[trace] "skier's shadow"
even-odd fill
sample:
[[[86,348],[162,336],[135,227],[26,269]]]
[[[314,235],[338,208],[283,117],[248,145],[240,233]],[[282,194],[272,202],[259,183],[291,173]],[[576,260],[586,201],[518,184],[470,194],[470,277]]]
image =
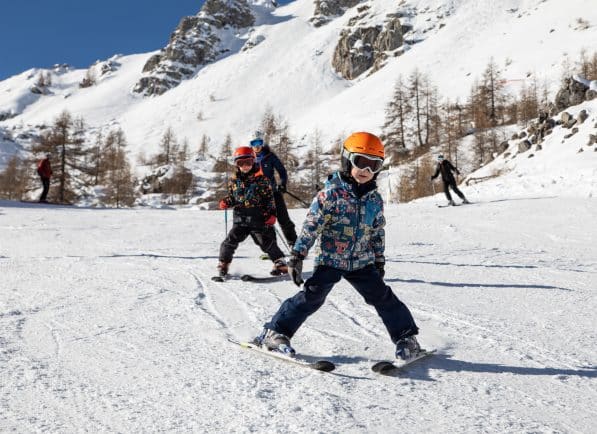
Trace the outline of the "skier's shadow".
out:
[[[452,359],[451,355],[443,354],[437,354],[432,357],[415,365],[403,370],[398,370],[390,376],[401,377],[407,376],[412,379],[416,379],[424,381],[436,381],[428,374],[431,369],[439,370],[449,372],[470,372],[496,374],[508,373],[525,376],[556,376],[561,379],[573,376],[589,378],[597,378],[597,366],[575,369],[555,368],[545,367],[541,368],[518,366],[511,366],[499,364],[470,362],[456,359]]]

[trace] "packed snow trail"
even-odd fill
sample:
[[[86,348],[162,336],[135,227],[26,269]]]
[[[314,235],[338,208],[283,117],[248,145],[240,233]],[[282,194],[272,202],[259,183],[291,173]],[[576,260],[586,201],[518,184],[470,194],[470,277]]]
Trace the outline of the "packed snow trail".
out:
[[[593,319],[597,304],[597,255],[595,246],[597,203],[594,199],[517,198],[491,201],[448,210],[438,210],[431,199],[413,204],[387,207],[387,282],[411,309],[421,330],[419,340],[424,347],[439,349],[435,356],[394,377],[382,377],[370,371],[373,362],[390,358],[395,350],[376,314],[345,281],[333,290],[323,307],[305,323],[293,340],[293,346],[308,357],[328,359],[338,365],[333,375],[292,367],[286,363],[255,356],[227,341],[254,338],[282,301],[298,290],[292,282],[212,282],[219,245],[224,236],[222,213],[193,210],[103,210],[45,206],[0,201],[0,431],[89,431],[318,432],[591,432],[597,420],[597,341]],[[235,273],[266,274],[272,265],[258,259],[258,248],[249,242],[241,244],[230,270]],[[305,210],[292,210],[293,220],[301,222]],[[306,275],[312,268],[312,257],[305,261]]]

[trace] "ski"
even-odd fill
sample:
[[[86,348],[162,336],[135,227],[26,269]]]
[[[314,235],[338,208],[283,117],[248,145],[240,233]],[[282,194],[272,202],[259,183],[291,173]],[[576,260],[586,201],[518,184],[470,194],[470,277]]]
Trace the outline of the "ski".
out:
[[[318,360],[312,362],[298,356],[294,356],[278,351],[265,349],[254,343],[250,342],[241,342],[229,339],[230,342],[248,350],[254,351],[267,356],[303,367],[329,373],[335,369],[335,364],[327,360]]]
[[[275,282],[288,279],[290,275],[285,274],[266,276],[257,276],[246,274],[240,277],[241,280],[247,282],[260,282],[264,283],[271,282]]]
[[[449,204],[445,205],[438,205],[440,204],[436,205],[438,208],[455,207],[460,206],[460,204],[456,204],[452,205]]]
[[[221,275],[211,277],[212,281],[221,283],[230,280],[241,280],[245,282],[260,282],[262,283],[275,282],[288,279],[290,275],[286,274],[265,276],[256,276],[249,274],[238,275],[234,274],[228,274],[224,276],[219,276]]]
[[[396,361],[381,361],[376,363],[371,367],[372,371],[382,375],[391,375],[417,361],[428,357],[434,354],[438,350],[423,350],[415,357],[407,361],[402,361],[397,359]]]

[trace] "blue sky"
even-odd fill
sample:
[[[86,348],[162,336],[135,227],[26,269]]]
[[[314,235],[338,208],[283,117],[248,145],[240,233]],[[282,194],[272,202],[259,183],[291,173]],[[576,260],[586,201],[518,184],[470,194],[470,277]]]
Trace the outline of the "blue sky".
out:
[[[183,16],[196,14],[201,8],[202,0],[3,0],[0,9],[0,81],[33,67],[49,67],[57,63],[66,63],[78,68],[87,67],[96,60],[106,59],[115,54],[126,54],[146,52],[162,48]]]

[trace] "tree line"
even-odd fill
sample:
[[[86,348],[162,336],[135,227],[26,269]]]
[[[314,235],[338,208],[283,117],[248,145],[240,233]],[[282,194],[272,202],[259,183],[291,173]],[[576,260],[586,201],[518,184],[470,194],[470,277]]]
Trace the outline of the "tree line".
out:
[[[442,98],[427,75],[416,69],[407,77],[399,76],[396,80],[392,97],[386,106],[382,136],[390,163],[394,165],[405,165],[410,163],[410,170],[405,170],[395,195],[396,200],[405,201],[432,194],[433,190],[429,178],[435,169],[435,164],[430,159],[429,152],[433,147],[457,165],[460,157],[459,144],[465,136],[472,136],[472,160],[468,162],[473,171],[492,160],[499,151],[499,145],[507,139],[504,127],[508,125],[527,125],[533,120],[552,111],[549,92],[546,83],[540,83],[535,75],[529,73],[525,77],[507,81],[497,63],[491,58],[481,76],[474,80],[467,98],[463,101]],[[562,78],[569,77],[575,72],[589,79],[597,79],[597,52],[590,56],[584,50],[573,68],[565,62]],[[509,93],[506,86],[512,82],[520,85],[518,94]]]
[[[142,179],[135,179],[127,154],[127,140],[121,128],[89,135],[84,119],[63,111],[28,150],[28,157],[13,156],[0,176],[0,198],[21,199],[40,185],[33,169],[40,155],[50,155],[54,173],[50,193],[58,202],[67,203],[95,198],[107,206],[131,206],[140,195],[151,193],[165,195],[171,203],[187,203],[192,196],[201,193],[201,201],[214,202],[225,193],[227,175],[233,168],[229,160],[235,146],[231,134],[226,134],[218,155],[210,155],[209,150],[214,148],[209,137],[203,133],[196,150],[192,153],[187,139],[179,140],[169,126],[163,133],[156,156],[138,156],[137,163],[150,169],[151,174]],[[437,149],[458,166],[460,156],[458,143],[469,134],[473,142],[471,168],[476,169],[492,159],[505,137],[501,127],[513,124],[526,124],[548,109],[549,97],[545,83],[540,84],[532,73],[522,79],[518,96],[506,92],[507,80],[494,60],[490,59],[482,75],[474,81],[468,96],[464,101],[443,98],[425,73],[415,69],[408,77],[399,76],[394,84],[393,94],[386,106],[381,136],[386,146],[387,161],[392,165],[405,167],[393,199],[405,201],[433,193],[429,178],[435,167],[429,156],[430,148]],[[323,147],[321,130],[315,130],[301,138],[308,145],[299,158],[296,153],[298,145],[291,135],[288,121],[267,106],[257,128],[263,132],[265,141],[284,163],[290,175],[288,189],[295,197],[288,197],[289,206],[305,206],[300,198],[310,199],[332,170],[337,169],[344,132],[339,133],[331,147]],[[563,75],[570,76],[574,69],[587,79],[597,79],[597,53],[590,56],[583,52],[573,68],[565,64]],[[193,176],[188,163],[193,160],[198,161],[214,160],[210,182]],[[47,85],[47,77],[40,75],[39,85]]]

